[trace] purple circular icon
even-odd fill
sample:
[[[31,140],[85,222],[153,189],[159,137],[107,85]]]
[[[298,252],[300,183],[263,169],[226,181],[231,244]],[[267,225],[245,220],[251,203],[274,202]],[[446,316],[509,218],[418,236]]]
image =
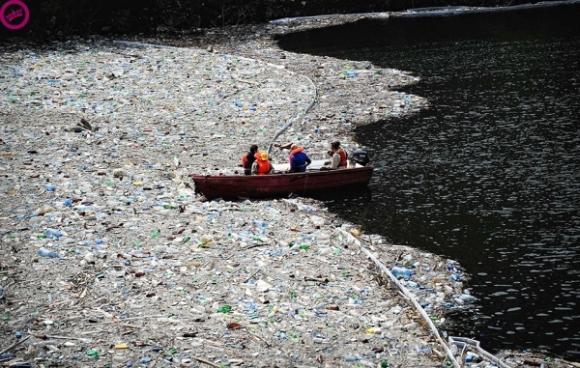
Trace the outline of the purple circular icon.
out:
[[[20,30],[28,24],[30,16],[29,8],[27,6],[23,1],[19,0],[9,0],[1,6],[0,11],[0,21],[7,29],[12,30]]]

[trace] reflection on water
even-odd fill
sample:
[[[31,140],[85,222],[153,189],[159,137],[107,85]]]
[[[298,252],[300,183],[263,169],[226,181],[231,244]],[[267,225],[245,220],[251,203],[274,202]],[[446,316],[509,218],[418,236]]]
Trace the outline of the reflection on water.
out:
[[[381,233],[396,243],[405,243],[459,260],[472,276],[470,286],[478,299],[475,310],[453,318],[454,323],[448,327],[450,333],[480,339],[487,348],[534,348],[578,360],[580,353],[580,40],[578,26],[568,27],[564,18],[555,32],[526,32],[519,27],[517,37],[506,31],[505,20],[501,19],[501,32],[491,38],[458,31],[469,26],[456,19],[437,29],[438,39],[422,44],[421,32],[435,29],[432,22],[426,30],[418,20],[412,20],[412,29],[407,29],[405,21],[387,22],[363,22],[341,28],[308,33],[281,45],[296,50],[296,40],[311,53],[321,53],[319,45],[324,45],[324,54],[358,60],[370,60],[377,64],[411,71],[422,78],[421,82],[404,90],[428,98],[432,106],[416,115],[377,123],[357,130],[358,141],[375,149],[377,171],[371,183],[372,195],[327,201],[331,209],[347,219],[364,225],[368,230]],[[361,44],[370,34],[386,35],[380,44]],[[487,16],[482,22],[492,28],[494,20]]]

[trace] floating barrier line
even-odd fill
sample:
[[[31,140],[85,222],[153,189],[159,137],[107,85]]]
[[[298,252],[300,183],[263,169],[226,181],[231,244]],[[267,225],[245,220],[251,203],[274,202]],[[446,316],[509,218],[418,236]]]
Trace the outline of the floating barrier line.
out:
[[[272,139],[268,149],[268,155],[271,151],[274,143],[295,121],[302,121],[309,111],[313,108],[316,103],[318,99],[318,90],[316,86],[312,80],[308,77],[304,75],[296,73],[290,71],[290,72],[307,80],[312,86],[314,91],[314,95],[310,103],[303,113],[298,115],[294,118],[291,118],[275,135]]]
[[[443,348],[448,358],[455,368],[461,368],[461,364],[456,359],[448,344],[444,341],[436,327],[426,312],[409,290],[403,285],[399,281],[383,263],[369,250],[362,244],[362,242],[351,234],[341,229],[336,229],[340,234],[346,237],[347,241],[358,246],[371,260],[378,268],[384,274],[392,281],[412,305],[419,313],[430,328],[432,333]],[[450,343],[459,347],[466,349],[472,348],[478,351],[484,357],[497,364],[502,368],[513,368],[506,364],[492,354],[486,351],[479,346],[479,341],[466,338],[456,337],[451,337]]]
[[[318,89],[315,84],[310,78],[305,75],[289,70],[285,66],[267,62],[257,59],[246,57],[238,55],[234,55],[238,58],[256,62],[265,65],[275,68],[284,70],[289,74],[304,78],[311,86],[314,92],[314,95],[310,103],[305,110],[301,114],[299,113],[296,117],[290,118],[286,124],[275,134],[270,143],[268,150],[268,154],[270,154],[274,143],[295,121],[302,121],[308,113],[314,106],[318,100]]]
[[[398,17],[402,18],[409,17],[431,17],[460,15],[490,13],[535,9],[541,9],[569,5],[580,4],[580,0],[558,0],[554,1],[542,1],[534,3],[526,3],[517,5],[495,6],[449,6],[412,8],[402,11],[371,12],[338,14],[324,14],[309,16],[278,18],[268,22],[273,25],[285,25],[293,23],[297,23],[344,17],[358,17],[362,19],[386,19],[390,17]]]

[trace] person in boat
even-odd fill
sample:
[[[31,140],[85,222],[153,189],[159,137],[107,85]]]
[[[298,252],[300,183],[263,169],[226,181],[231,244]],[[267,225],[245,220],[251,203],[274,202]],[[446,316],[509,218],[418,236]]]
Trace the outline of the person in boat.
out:
[[[347,168],[348,162],[348,153],[341,146],[339,141],[331,142],[331,149],[329,152],[332,158],[331,160],[330,169],[340,169]]]
[[[289,173],[300,172],[305,172],[308,166],[312,162],[304,150],[304,147],[299,146],[295,144],[292,144],[290,153],[289,158],[290,168]]]
[[[245,176],[246,175],[251,175],[251,169],[253,164],[255,160],[255,156],[258,151],[258,146],[254,144],[250,148],[249,152],[242,156],[241,162],[244,169]]]
[[[270,163],[268,153],[264,151],[258,151],[255,155],[255,159],[252,165],[251,170],[251,175],[264,175],[272,173],[273,169],[273,165]]]

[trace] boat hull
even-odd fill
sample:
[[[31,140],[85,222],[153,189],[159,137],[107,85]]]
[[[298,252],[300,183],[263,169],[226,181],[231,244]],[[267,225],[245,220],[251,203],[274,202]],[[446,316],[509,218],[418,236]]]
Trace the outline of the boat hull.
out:
[[[347,187],[366,186],[372,176],[373,168],[369,166],[365,167],[298,173],[289,173],[253,176],[213,176],[191,175],[195,185],[195,191],[202,194],[209,199],[221,197],[226,198],[244,197],[249,198],[266,198],[286,196],[291,193],[302,194],[317,193],[339,189]]]

